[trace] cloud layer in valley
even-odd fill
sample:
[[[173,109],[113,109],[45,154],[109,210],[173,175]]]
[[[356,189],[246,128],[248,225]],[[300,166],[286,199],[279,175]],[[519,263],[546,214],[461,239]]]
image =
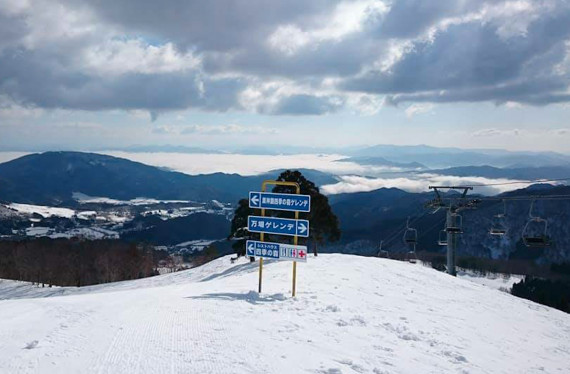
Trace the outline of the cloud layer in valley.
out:
[[[448,176],[427,173],[425,174],[418,174],[411,177],[402,177],[390,178],[386,177],[376,178],[370,178],[359,176],[339,176],[340,181],[335,184],[326,185],[321,188],[323,192],[330,195],[344,193],[367,192],[382,188],[398,188],[410,192],[423,192],[428,191],[430,185],[478,185],[499,184],[508,183],[504,185],[489,186],[477,187],[477,193],[485,195],[493,195],[515,189],[525,188],[533,183],[502,178],[493,179],[481,177],[470,177]]]

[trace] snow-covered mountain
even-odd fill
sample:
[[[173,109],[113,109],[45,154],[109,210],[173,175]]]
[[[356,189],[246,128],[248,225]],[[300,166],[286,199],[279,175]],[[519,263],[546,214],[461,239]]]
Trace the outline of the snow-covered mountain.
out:
[[[539,373],[570,372],[570,315],[464,279],[455,278],[423,266],[383,259],[334,254],[313,257],[298,266],[298,290],[296,299],[291,297],[291,262],[265,262],[262,294],[257,294],[257,264],[243,261],[232,265],[226,256],[196,269],[145,279],[80,288],[39,288],[20,282],[0,280],[0,322],[0,373],[148,373],[446,373]]]

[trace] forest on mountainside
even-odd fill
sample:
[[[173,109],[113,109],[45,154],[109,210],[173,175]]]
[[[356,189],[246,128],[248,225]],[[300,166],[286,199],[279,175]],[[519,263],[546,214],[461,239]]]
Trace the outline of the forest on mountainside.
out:
[[[43,286],[83,286],[141,278],[156,275],[159,261],[168,257],[168,253],[164,251],[157,251],[152,246],[145,244],[130,243],[118,240],[92,240],[39,238],[16,241],[0,241],[0,278],[33,282]]]

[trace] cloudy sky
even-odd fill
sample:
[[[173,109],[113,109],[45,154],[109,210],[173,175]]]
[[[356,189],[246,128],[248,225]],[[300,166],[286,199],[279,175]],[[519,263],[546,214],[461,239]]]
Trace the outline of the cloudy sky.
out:
[[[570,1],[430,0],[339,1],[311,0],[221,0],[217,1],[155,0],[0,0],[0,150],[87,149],[121,147],[136,144],[167,144],[222,148],[232,145],[278,145],[345,146],[383,143],[511,149],[570,151]]]

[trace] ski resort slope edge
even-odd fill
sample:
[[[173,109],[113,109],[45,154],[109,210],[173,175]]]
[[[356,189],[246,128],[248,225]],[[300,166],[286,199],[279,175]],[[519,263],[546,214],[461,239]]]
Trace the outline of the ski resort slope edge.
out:
[[[570,315],[464,280],[452,277],[423,266],[383,259],[331,254],[312,258],[298,266],[298,297],[290,298],[291,262],[267,262],[264,268],[264,292],[260,295],[253,291],[257,286],[257,263],[241,262],[232,265],[227,256],[192,270],[145,279],[81,288],[37,288],[18,282],[0,281],[0,346],[0,373],[376,373],[570,373]]]

